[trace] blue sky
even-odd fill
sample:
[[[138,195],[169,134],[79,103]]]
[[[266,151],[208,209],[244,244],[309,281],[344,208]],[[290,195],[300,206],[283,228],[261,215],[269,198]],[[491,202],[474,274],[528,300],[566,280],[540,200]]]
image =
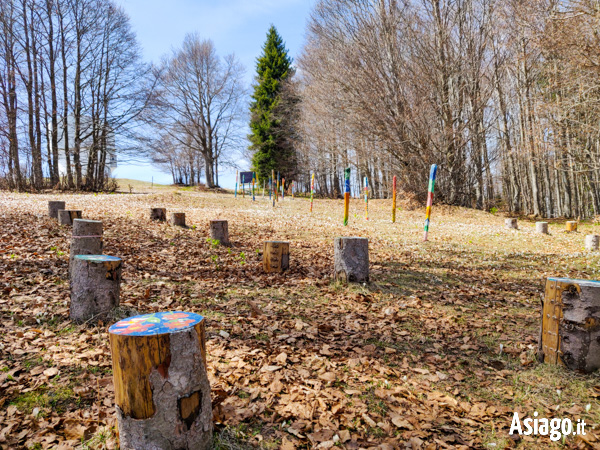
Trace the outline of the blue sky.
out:
[[[252,83],[255,70],[255,62],[260,53],[266,37],[266,32],[271,24],[275,25],[285,42],[294,60],[301,50],[304,40],[306,23],[315,0],[140,0],[117,0],[130,16],[133,28],[143,49],[144,58],[148,61],[158,62],[161,57],[180,45],[187,33],[196,32],[203,38],[212,39],[219,54],[224,55],[234,53],[246,68],[246,81],[248,86]],[[149,165],[135,164],[121,164],[113,175],[119,178],[130,178],[161,183],[172,183],[170,176]],[[222,174],[220,176],[220,183],[223,187],[234,188],[235,173]]]

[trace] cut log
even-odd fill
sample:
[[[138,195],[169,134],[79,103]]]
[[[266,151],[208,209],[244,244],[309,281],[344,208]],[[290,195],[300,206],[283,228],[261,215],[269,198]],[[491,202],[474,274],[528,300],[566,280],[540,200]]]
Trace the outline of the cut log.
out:
[[[289,269],[289,242],[275,241],[265,241],[263,249],[263,267],[266,273],[280,273]]]
[[[566,231],[569,232],[576,232],[578,223],[575,221],[567,221],[566,224]]]
[[[166,209],[164,208],[151,208],[150,213],[150,219],[152,220],[159,221],[163,222],[166,221]]]
[[[81,219],[82,215],[82,210],[58,210],[58,223],[61,225],[73,226],[73,220],[77,219]]]
[[[600,235],[594,234],[590,235],[585,236],[585,246],[586,250],[591,251],[597,251],[599,250],[600,240]]]
[[[67,204],[63,201],[49,201],[48,203],[49,217],[57,219],[58,217],[58,211],[60,210],[64,210]]]
[[[185,214],[186,213],[172,213],[171,216],[171,224],[174,226],[186,227]]]
[[[103,255],[76,255],[73,260],[73,265],[71,269],[71,294],[70,317],[74,322],[95,322],[108,319],[112,311],[120,305],[120,287],[122,262],[120,258]]]
[[[536,222],[536,233],[543,234],[548,234],[548,222]]]
[[[230,244],[228,229],[228,222],[225,220],[211,220],[210,225],[211,239],[219,241],[221,245],[229,246]]]
[[[74,257],[77,255],[101,255],[103,252],[103,241],[102,237],[103,233],[103,226],[102,221],[75,219],[73,222],[73,228],[70,249],[69,274],[71,273]]]
[[[368,239],[359,237],[337,237],[334,241],[334,279],[345,283],[352,282],[369,282],[369,266]]]
[[[509,219],[505,219],[505,224],[506,228],[513,229],[518,229],[518,223],[516,218],[507,218]]]
[[[542,302],[542,316],[538,352],[539,361],[549,364],[563,365],[572,370],[589,373],[600,368],[600,282],[596,281],[559,278],[547,278],[544,298]]]
[[[196,314],[183,312],[165,312],[132,317],[118,322],[109,328],[116,407],[121,449],[154,449],[158,450],[193,449],[202,450],[212,448],[212,410],[210,386],[207,375],[204,318]]]

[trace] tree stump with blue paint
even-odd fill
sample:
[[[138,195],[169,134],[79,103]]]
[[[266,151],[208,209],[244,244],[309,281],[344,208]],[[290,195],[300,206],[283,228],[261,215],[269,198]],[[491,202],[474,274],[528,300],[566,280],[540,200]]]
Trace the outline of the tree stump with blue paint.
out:
[[[156,221],[165,222],[166,220],[166,215],[167,213],[166,208],[151,208],[150,211],[150,219]]]
[[[73,223],[72,236],[70,250],[69,273],[71,273],[71,269],[73,264],[73,260],[76,255],[101,255],[103,252],[103,242],[102,238],[103,234],[103,225],[102,221],[74,219]]]
[[[60,210],[64,210],[67,204],[63,201],[49,201],[48,204],[49,217],[57,219],[58,217],[58,211]]]
[[[82,215],[82,210],[65,210],[63,209],[58,211],[58,224],[63,225],[72,226],[75,219],[81,219]]]
[[[359,237],[339,237],[334,239],[334,277],[336,281],[340,281],[344,283],[353,282],[369,282],[369,268],[368,239]]]
[[[132,317],[120,321],[109,328],[116,405],[121,449],[197,449],[202,450],[212,448],[212,410],[210,386],[207,373],[204,317],[186,312],[163,312]]]
[[[546,364],[563,365],[572,370],[587,373],[600,369],[600,281],[570,279],[564,278],[548,278],[545,287],[545,295],[542,301],[542,317],[538,348],[538,359]]]
[[[95,322],[110,319],[112,311],[120,305],[120,289],[122,262],[120,258],[104,255],[76,255],[73,260],[73,265],[71,269],[71,294],[70,317],[73,321],[80,323],[85,322]]]

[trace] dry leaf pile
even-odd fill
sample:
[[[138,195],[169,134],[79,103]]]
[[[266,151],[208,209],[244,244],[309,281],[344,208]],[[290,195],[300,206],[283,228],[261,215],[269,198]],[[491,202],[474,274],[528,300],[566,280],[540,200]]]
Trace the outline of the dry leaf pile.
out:
[[[390,201],[370,201],[369,222],[363,218],[363,202],[352,201],[350,227],[341,227],[342,202],[318,199],[310,216],[307,199],[287,199],[273,209],[267,199],[235,199],[230,195],[171,190],[149,195],[49,195],[0,194],[0,404],[0,448],[116,448],[114,399],[106,322],[98,326],[76,326],[68,320],[69,286],[67,275],[70,229],[46,217],[48,199],[65,199],[67,206],[83,210],[85,218],[103,220],[105,253],[124,258],[121,303],[142,313],[169,310],[193,311],[207,317],[207,346],[218,447],[223,448],[428,448],[536,448],[552,446],[548,437],[509,437],[508,432],[514,410],[525,416],[567,417],[586,420],[588,435],[568,438],[564,445],[570,448],[600,447],[595,427],[600,417],[600,381],[597,375],[579,375],[535,362],[539,327],[539,297],[544,276],[598,278],[598,256],[583,253],[583,237],[593,226],[581,224],[579,233],[562,233],[563,224],[550,224],[551,236],[535,235],[533,223],[521,222],[519,231],[504,230],[502,217],[458,208],[434,207],[429,243],[421,243],[423,211],[399,211],[396,224],[390,224]],[[370,237],[371,284],[345,286],[332,283],[333,237],[343,234]],[[265,275],[262,270],[262,241],[290,240],[290,271],[281,275]],[[187,230],[148,221],[150,206],[186,213]],[[232,248],[221,247],[207,240],[210,219],[228,219]]]

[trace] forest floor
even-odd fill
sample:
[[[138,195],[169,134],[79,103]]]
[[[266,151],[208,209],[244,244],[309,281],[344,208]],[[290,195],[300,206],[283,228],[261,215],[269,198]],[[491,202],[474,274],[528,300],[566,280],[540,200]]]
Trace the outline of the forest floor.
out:
[[[311,215],[308,200],[287,198],[273,209],[268,200],[172,188],[145,194],[79,195],[35,195],[0,193],[0,448],[117,448],[110,354],[106,323],[95,326],[77,326],[69,320],[69,285],[67,277],[70,230],[47,217],[47,200],[63,199],[69,208],[82,209],[85,218],[104,220],[105,253],[124,259],[121,302],[143,313],[168,310],[193,311],[206,317],[208,369],[212,387],[217,448],[328,448],[334,445],[344,448],[585,448],[600,445],[600,376],[572,373],[560,367],[538,364],[535,359],[540,322],[540,299],[545,276],[600,279],[599,255],[584,252],[584,236],[595,230],[593,224],[580,224],[579,232],[566,234],[563,221],[550,223],[550,235],[537,235],[534,222],[519,221],[520,231],[505,229],[503,215],[434,205],[429,243],[421,242],[425,208],[398,211],[396,224],[391,223],[390,201],[370,201],[369,220],[364,219],[364,202],[353,199],[349,226],[342,227],[342,201],[316,200]],[[345,286],[332,282],[333,238],[344,234],[370,238],[371,284]],[[552,443],[547,436],[511,438],[508,433],[515,410],[525,417],[585,419],[587,434]],[[261,262],[262,242],[266,240],[289,240],[292,268],[283,275],[264,275]],[[188,230],[148,221],[150,206],[185,212]],[[209,219],[227,219],[233,246],[225,249],[207,240]]]

